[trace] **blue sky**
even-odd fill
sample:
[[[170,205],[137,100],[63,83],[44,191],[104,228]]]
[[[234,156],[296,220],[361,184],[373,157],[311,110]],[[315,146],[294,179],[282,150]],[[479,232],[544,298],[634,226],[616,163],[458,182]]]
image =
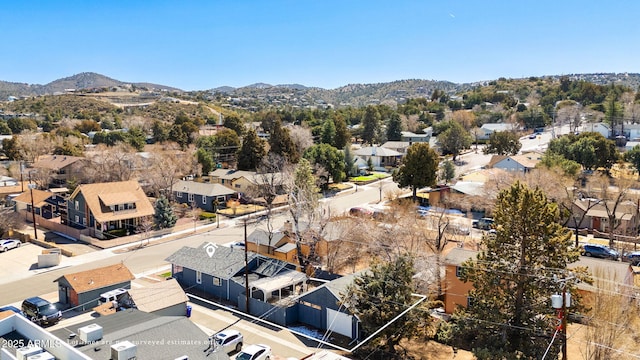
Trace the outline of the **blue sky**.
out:
[[[71,1],[4,1],[1,12],[0,33],[2,37],[0,61],[0,80],[41,84],[85,71],[96,72],[122,81],[159,83],[187,90],[202,90],[227,85],[237,87],[259,82],[274,84],[298,84],[331,88],[353,83],[372,83],[414,78],[468,82],[492,79],[593,72],[640,72],[640,21],[640,1],[630,0],[608,2],[592,0],[572,1],[482,1],[472,0],[450,1],[303,0],[295,1],[264,0],[158,1]]]

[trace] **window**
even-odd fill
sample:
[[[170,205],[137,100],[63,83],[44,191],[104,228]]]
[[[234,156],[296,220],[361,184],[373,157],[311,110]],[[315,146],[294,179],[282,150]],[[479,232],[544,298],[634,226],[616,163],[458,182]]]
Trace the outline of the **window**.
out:
[[[241,188],[241,185],[239,184],[235,184],[234,187],[237,188]]]
[[[83,217],[82,220],[82,224],[86,226],[86,217]]]
[[[188,194],[188,200],[189,202],[193,202],[194,200],[194,194],[190,194],[192,193]]]
[[[74,222],[77,224],[79,224],[79,216],[77,215],[75,215]]]
[[[461,277],[461,273],[463,268],[460,266],[456,266],[456,277],[459,278]]]
[[[469,308],[473,307],[475,301],[473,297],[467,297],[467,308]]]
[[[181,198],[182,198],[182,192],[177,192],[176,197]]]
[[[200,271],[196,271],[196,283],[198,284],[202,284],[202,273]]]
[[[75,204],[75,210],[79,210],[79,203],[76,199]]]
[[[221,279],[217,277],[213,277],[213,285],[216,286],[221,286],[221,284],[222,286]]]
[[[202,204],[206,204],[207,202],[207,198],[208,197],[204,196],[202,198]]]

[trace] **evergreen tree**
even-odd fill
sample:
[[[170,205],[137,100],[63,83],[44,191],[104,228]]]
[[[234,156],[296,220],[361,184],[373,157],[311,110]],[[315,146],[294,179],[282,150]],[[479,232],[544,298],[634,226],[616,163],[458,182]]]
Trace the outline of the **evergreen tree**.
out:
[[[413,199],[416,199],[417,189],[435,184],[438,170],[438,162],[439,156],[427,143],[415,143],[409,147],[400,167],[393,176],[394,181],[401,187],[411,187],[413,194]]]
[[[542,190],[529,188],[517,181],[511,187],[499,193],[494,213],[496,234],[484,238],[485,249],[477,255],[477,259],[464,262],[461,274],[462,281],[473,283],[473,288],[468,294],[473,303],[466,309],[457,311],[454,338],[466,343],[477,355],[482,354],[487,358],[540,359],[549,344],[549,337],[539,335],[547,333],[558,324],[548,303],[552,294],[561,292],[561,283],[554,279],[554,275],[563,278],[568,276],[567,265],[578,260],[579,251],[571,246],[571,233],[558,223],[560,212],[557,203],[548,201]],[[567,291],[573,291],[578,280],[574,278],[567,283]],[[572,307],[577,304],[578,296],[572,296]],[[558,352],[557,342],[551,354]]]
[[[238,159],[237,166],[238,170],[254,171],[258,166],[266,154],[265,146],[265,142],[258,137],[254,129],[248,129],[243,139],[242,146],[238,154]]]
[[[402,133],[402,121],[399,115],[394,112],[391,116],[388,122],[387,127],[387,140],[392,141],[400,141],[402,136],[401,131]]]
[[[350,177],[356,175],[357,173],[357,169],[355,169],[355,160],[351,151],[351,144],[347,144],[344,148],[344,153],[345,169],[346,177]]]
[[[455,166],[453,162],[449,160],[447,160],[443,162],[441,169],[441,179],[445,180],[445,185],[455,177]]]
[[[169,128],[161,122],[157,120],[153,122],[152,129],[153,137],[153,141],[157,143],[164,142],[168,140],[169,140]]]
[[[518,136],[515,132],[507,131],[496,131],[490,134],[488,143],[484,150],[484,154],[510,155],[514,155],[518,153],[522,145],[519,140]]]
[[[321,142],[323,143],[333,145],[336,134],[336,128],[334,123],[332,119],[327,119],[329,120],[326,120],[323,126],[321,136]]]
[[[412,297],[413,289],[413,277],[415,273],[412,259],[407,255],[403,255],[387,263],[378,262],[373,264],[369,271],[355,278],[352,284],[348,286],[346,293],[342,294],[344,299],[343,305],[355,312],[362,325],[362,329],[365,334],[371,334],[387,324],[413,304],[417,300]],[[396,347],[402,339],[410,338],[418,334],[418,323],[415,318],[419,315],[409,312],[392,323],[378,334],[371,344],[376,347],[384,346],[387,358],[396,358]],[[363,350],[370,354],[376,350],[370,348]]]
[[[363,126],[362,134],[362,138],[364,142],[372,145],[379,131],[380,127],[380,114],[377,108],[373,106],[366,106],[365,113],[362,124]]]
[[[225,117],[224,118],[223,126],[231,130],[235,131],[238,136],[242,137],[245,131],[245,127],[243,122],[242,121],[237,115],[233,114],[232,114]]]
[[[201,164],[202,168],[202,174],[205,175],[212,171],[214,167],[215,164],[212,156],[210,152],[209,152],[203,148],[199,148],[196,152],[196,157],[199,164]]]
[[[300,157],[300,155],[293,142],[290,136],[288,129],[284,128],[280,120],[276,120],[273,125],[269,140],[270,150],[268,151],[281,156],[288,160],[291,163],[297,163]]]
[[[346,123],[344,119],[341,115],[335,117],[334,121],[336,132],[334,139],[333,146],[339,149],[345,148],[345,146],[349,143],[351,138],[351,134],[348,129]]]
[[[174,227],[177,221],[177,217],[174,212],[172,207],[166,197],[160,196],[156,201],[154,208],[155,208],[154,221],[155,225],[160,229],[169,228]]]
[[[344,154],[339,150],[328,144],[320,144],[310,147],[305,151],[304,156],[310,163],[322,166],[329,174],[333,180],[333,181],[337,183],[342,181],[345,175],[344,168],[345,167]],[[326,184],[328,185],[330,179],[327,179]]]
[[[437,139],[442,149],[443,155],[449,154],[453,155],[453,160],[455,160],[462,150],[470,147],[472,140],[471,135],[457,122],[451,120],[449,128],[442,133],[438,135]]]

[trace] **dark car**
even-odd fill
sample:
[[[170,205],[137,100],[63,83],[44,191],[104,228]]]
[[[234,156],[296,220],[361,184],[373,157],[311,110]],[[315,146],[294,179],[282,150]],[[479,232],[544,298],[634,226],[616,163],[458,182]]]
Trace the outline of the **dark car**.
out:
[[[624,254],[623,258],[627,261],[631,263],[632,265],[637,266],[640,264],[640,251],[632,251],[634,252],[626,253]]]
[[[30,297],[32,298],[25,299],[22,304],[22,311],[27,318],[40,325],[52,325],[57,323],[62,319],[61,311],[48,301],[39,297]]]
[[[583,247],[583,255],[589,257],[593,257],[607,259],[617,260],[621,257],[618,252],[607,247],[603,245],[593,244],[584,244]]]
[[[491,218],[481,218],[481,219],[473,221],[472,223],[472,227],[484,230],[489,230],[493,228],[494,220]]]

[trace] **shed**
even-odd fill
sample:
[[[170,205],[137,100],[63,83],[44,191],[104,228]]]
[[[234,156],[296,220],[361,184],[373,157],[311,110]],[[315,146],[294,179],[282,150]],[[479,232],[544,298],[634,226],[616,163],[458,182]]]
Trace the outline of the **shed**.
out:
[[[64,275],[53,281],[58,283],[59,302],[74,307],[81,307],[83,310],[93,308],[99,304],[98,300],[102,293],[119,288],[130,288],[131,282],[135,277],[124,264],[119,263],[112,265],[81,272]]]

